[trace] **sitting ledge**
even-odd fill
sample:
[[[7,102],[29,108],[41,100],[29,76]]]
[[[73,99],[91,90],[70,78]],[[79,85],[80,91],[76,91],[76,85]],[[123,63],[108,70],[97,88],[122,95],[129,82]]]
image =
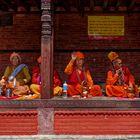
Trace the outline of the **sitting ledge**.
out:
[[[27,109],[43,108],[90,108],[94,109],[95,108],[102,109],[102,108],[106,109],[110,108],[115,109],[119,108],[120,109],[134,109],[134,108],[139,110],[140,106],[140,98],[124,98],[112,97],[108,97],[102,96],[104,97],[95,97],[83,99],[84,98],[77,98],[67,97],[69,98],[56,97],[49,99],[45,99],[27,100],[0,100],[0,108],[23,108]]]

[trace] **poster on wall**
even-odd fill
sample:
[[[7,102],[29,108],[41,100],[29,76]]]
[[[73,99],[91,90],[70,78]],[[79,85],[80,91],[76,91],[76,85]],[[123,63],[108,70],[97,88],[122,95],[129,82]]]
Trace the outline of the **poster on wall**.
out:
[[[88,36],[90,40],[94,40],[107,39],[111,40],[114,39],[123,39],[124,37],[124,16],[88,16]]]

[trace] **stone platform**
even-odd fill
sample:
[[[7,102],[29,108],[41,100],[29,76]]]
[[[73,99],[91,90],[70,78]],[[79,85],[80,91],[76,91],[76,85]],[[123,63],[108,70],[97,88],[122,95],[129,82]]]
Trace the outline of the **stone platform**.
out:
[[[92,135],[87,136],[81,135],[34,135],[30,136],[0,136],[0,140],[140,140],[140,135],[132,136],[134,135],[120,135],[116,136],[112,135],[114,136],[104,135],[100,136]]]
[[[84,98],[75,98],[67,97],[69,98],[56,97],[49,99],[30,100],[23,100],[19,101],[15,100],[0,100],[0,108],[3,109],[9,108],[10,109],[20,109],[22,108],[26,109],[49,108],[93,108],[97,109],[102,108],[106,109],[107,108],[118,109],[120,110],[124,108],[129,108],[129,109],[133,108],[138,109],[140,108],[140,98],[125,98],[109,97],[104,96],[100,97],[95,97],[83,99]]]
[[[54,139],[69,139],[76,140],[79,138],[78,135],[82,135],[81,140],[84,135],[87,140],[94,138],[100,138],[99,135],[103,135],[103,137],[109,135],[108,139],[109,138],[118,140],[118,137],[120,140],[120,136],[126,135],[121,139],[125,140],[124,138],[126,137],[131,139],[130,135],[134,136],[132,140],[136,137],[136,139],[140,139],[139,137],[140,133],[140,98],[129,99],[112,97],[94,97],[85,99],[81,98],[68,98],[56,97],[51,99],[31,100],[24,101],[10,100],[0,100],[0,136],[8,135],[5,138],[12,136],[16,138],[15,136],[23,136],[23,138],[31,139],[32,137],[36,138],[49,139],[47,140]]]

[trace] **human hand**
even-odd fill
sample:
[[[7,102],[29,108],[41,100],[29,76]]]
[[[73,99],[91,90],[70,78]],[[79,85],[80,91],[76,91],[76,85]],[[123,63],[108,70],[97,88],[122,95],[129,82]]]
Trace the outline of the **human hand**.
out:
[[[6,80],[5,79],[1,79],[0,82],[0,86],[5,86],[6,84]]]
[[[133,91],[135,89],[132,87],[128,87],[129,92],[130,91]]]
[[[129,85],[128,90],[133,91],[134,89],[133,85],[130,81]]]
[[[8,79],[8,78],[4,76],[2,76],[2,80],[3,78],[6,82]]]
[[[41,75],[39,74],[37,78],[37,83],[40,84],[41,82]]]
[[[71,55],[72,60],[76,60],[76,53],[74,51]]]
[[[121,69],[117,69],[119,70],[116,70],[116,74],[119,76],[120,76],[122,72]]]
[[[21,79],[22,80],[18,80],[20,86],[21,86],[25,85],[25,81]]]
[[[86,86],[87,88],[87,80],[86,82],[85,80],[81,82],[82,87],[83,86]]]

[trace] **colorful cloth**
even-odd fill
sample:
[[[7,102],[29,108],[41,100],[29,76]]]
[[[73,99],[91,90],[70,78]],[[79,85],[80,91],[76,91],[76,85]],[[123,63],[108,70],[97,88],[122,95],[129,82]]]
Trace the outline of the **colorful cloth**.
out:
[[[34,67],[32,73],[32,83],[34,84],[38,84],[39,86],[41,82],[40,79],[41,81],[40,72],[40,66],[38,65]]]
[[[23,65],[20,66],[24,66],[18,73],[15,77],[17,81],[21,81],[19,82],[24,81],[25,78],[27,82],[26,83],[30,82],[31,78],[29,71],[27,67]],[[9,78],[13,73],[15,69],[11,66],[7,66],[7,67],[4,73],[4,78],[5,76],[8,80],[8,76]]]
[[[36,65],[33,69],[32,76],[32,85],[30,87],[31,91],[36,95],[33,96],[34,100],[36,98],[40,98],[41,86],[40,87],[41,81],[38,79],[41,79],[40,74],[40,68],[38,64],[37,67]],[[61,95],[62,93],[62,87],[59,86],[61,86],[61,82],[60,77],[57,71],[55,69],[54,72],[54,77],[53,78],[54,82],[53,80],[54,86],[54,93],[53,91],[54,95]]]
[[[9,77],[9,79],[10,81],[14,79],[19,72],[25,67],[29,68],[26,66],[28,65],[23,64],[19,64],[21,65],[17,66]]]

